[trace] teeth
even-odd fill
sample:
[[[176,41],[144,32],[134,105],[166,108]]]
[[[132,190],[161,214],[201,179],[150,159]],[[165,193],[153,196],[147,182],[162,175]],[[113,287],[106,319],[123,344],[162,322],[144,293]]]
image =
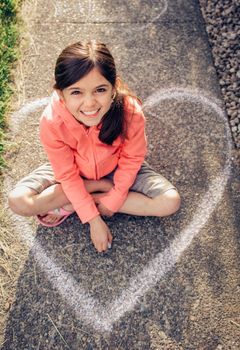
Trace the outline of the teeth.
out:
[[[84,112],[82,112],[86,115],[92,115],[97,113],[98,111],[97,109],[96,111]]]

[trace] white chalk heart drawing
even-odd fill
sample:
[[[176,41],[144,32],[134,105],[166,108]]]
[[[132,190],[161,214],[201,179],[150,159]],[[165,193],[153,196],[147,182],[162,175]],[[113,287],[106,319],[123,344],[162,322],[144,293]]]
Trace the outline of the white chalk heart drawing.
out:
[[[147,98],[143,108],[148,109],[161,104],[164,101],[172,99],[194,103],[199,102],[207,107],[226,123],[227,143],[227,159],[223,169],[215,179],[209,184],[208,189],[204,196],[200,199],[194,215],[190,223],[179,233],[176,232],[176,237],[164,251],[159,253],[143,268],[141,272],[132,279],[126,289],[121,291],[119,295],[115,300],[111,300],[105,307],[101,306],[101,301],[92,297],[89,292],[85,291],[80,283],[76,282],[71,275],[62,271],[62,270],[51,257],[48,257],[39,243],[34,237],[33,229],[26,219],[16,215],[10,214],[14,228],[22,239],[26,241],[32,249],[41,268],[49,278],[49,280],[65,301],[74,311],[77,318],[100,333],[110,332],[113,325],[116,322],[128,312],[134,309],[139,300],[144,294],[148,292],[172,269],[183,253],[189,246],[193,239],[199,234],[210,218],[217,205],[221,200],[224,190],[231,172],[230,158],[231,156],[231,138],[225,114],[221,107],[222,102],[206,94],[207,93],[190,87],[188,88],[182,88],[160,89],[148,98]],[[29,113],[46,104],[49,100],[48,97],[31,102],[26,105],[19,111],[15,112],[13,117],[15,130],[16,133],[16,125],[20,125]],[[6,194],[11,186],[10,179],[6,178],[4,184]],[[19,117],[19,124],[15,119]]]

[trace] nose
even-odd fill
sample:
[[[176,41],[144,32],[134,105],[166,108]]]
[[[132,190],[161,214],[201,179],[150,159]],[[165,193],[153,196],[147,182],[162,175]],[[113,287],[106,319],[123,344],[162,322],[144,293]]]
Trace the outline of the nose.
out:
[[[83,102],[83,106],[84,108],[89,110],[91,108],[96,106],[96,100],[94,96],[90,94],[89,94],[87,95],[86,95]]]

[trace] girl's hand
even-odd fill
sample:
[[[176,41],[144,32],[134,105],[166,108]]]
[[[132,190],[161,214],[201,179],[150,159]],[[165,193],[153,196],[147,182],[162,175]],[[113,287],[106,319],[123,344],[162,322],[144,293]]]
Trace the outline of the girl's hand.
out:
[[[108,227],[105,222],[104,222],[100,216],[98,216],[93,219],[89,221],[90,227],[90,236],[93,243],[95,247],[98,252],[103,252],[107,250],[108,248],[108,244],[112,245],[112,239],[113,239],[110,231]]]
[[[101,215],[107,216],[110,217],[114,215],[114,212],[113,212],[105,207],[100,201],[101,197],[105,195],[105,193],[96,193],[98,194],[93,194],[92,196],[99,211]]]
[[[109,217],[113,216],[114,212],[113,212],[105,207],[102,203],[99,203],[97,206],[98,209],[101,215],[104,215]]]

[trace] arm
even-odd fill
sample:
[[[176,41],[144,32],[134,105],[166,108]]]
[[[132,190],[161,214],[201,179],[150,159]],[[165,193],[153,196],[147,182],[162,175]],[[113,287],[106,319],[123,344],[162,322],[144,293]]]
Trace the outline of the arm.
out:
[[[40,125],[40,138],[43,145],[48,156],[48,158],[52,166],[57,181],[61,183],[64,192],[73,206],[82,222],[85,223],[99,215],[99,213],[92,197],[85,188],[84,183],[79,174],[79,171],[74,159],[74,155],[72,149],[61,140],[59,138],[55,130],[52,126],[49,121],[44,118],[42,118]]]
[[[142,111],[139,106],[136,112],[132,117],[130,114],[130,120],[128,126],[128,139],[125,139],[120,156],[117,169],[116,169],[113,180],[114,186],[107,194],[102,196],[99,200],[107,209],[113,212],[117,212],[124,202],[127,196],[129,189],[133,183],[140,168],[144,160],[147,150],[146,144],[145,127],[145,118]]]

